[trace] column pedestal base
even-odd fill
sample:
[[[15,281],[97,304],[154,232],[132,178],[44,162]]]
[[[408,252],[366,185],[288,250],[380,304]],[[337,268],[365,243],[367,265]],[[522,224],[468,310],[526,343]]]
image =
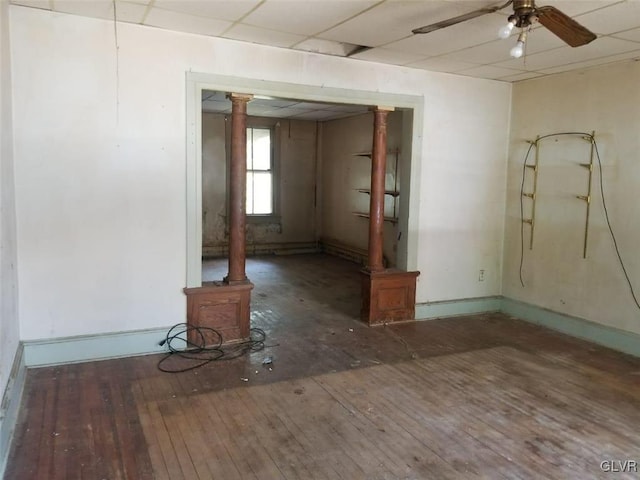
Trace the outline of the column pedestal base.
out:
[[[221,282],[217,282],[201,287],[185,288],[184,292],[187,296],[187,325],[194,327],[208,327],[217,330],[222,336],[223,344],[248,339],[250,335],[250,295],[254,285],[248,281],[231,285]],[[202,339],[197,332],[191,331],[188,336],[189,341],[198,345],[202,344]],[[205,342],[207,346],[216,345],[219,340],[215,335],[205,335]]]
[[[379,271],[362,270],[362,296],[361,319],[371,325],[376,325],[411,320],[415,320],[415,301],[416,279],[420,272],[407,272],[396,269],[387,269]]]

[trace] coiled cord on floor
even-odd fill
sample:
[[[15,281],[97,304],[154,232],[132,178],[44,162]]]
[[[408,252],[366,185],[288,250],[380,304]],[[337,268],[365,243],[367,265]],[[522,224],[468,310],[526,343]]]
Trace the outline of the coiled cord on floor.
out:
[[[197,327],[182,323],[178,323],[169,329],[164,340],[160,342],[161,347],[166,344],[169,351],[158,363],[157,367],[160,371],[168,373],[180,373],[196,369],[214,361],[232,360],[248,353],[260,351],[265,348],[266,333],[261,328],[251,328],[249,340],[222,347],[223,339],[222,334],[215,329],[208,327]],[[168,359],[175,357],[196,362],[195,364],[179,368],[170,368],[164,365]],[[191,332],[197,333],[197,343],[189,340]],[[207,339],[216,339],[213,346],[207,346]]]

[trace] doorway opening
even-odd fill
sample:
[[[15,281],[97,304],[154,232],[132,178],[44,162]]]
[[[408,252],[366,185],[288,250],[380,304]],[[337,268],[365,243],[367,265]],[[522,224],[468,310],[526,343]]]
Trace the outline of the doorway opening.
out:
[[[351,318],[358,318],[360,285],[359,271],[366,258],[373,116],[368,107],[383,104],[397,107],[389,119],[387,167],[385,178],[385,258],[387,265],[406,269],[416,264],[416,250],[410,247],[416,231],[409,212],[418,192],[416,161],[412,153],[419,143],[419,127],[414,120],[415,111],[422,108],[422,99],[411,96],[355,93],[347,90],[305,87],[225,78],[190,73],[188,80],[188,115],[194,121],[189,123],[188,167],[187,286],[199,287],[224,277],[228,250],[227,201],[231,102],[225,98],[227,91],[254,95],[248,104],[247,185],[248,196],[246,242],[248,278],[254,283],[264,281],[264,291],[257,285],[252,298],[252,310],[265,311],[274,305],[274,294],[286,300],[293,319],[295,310],[306,316],[301,304],[318,302],[312,309],[340,312]]]

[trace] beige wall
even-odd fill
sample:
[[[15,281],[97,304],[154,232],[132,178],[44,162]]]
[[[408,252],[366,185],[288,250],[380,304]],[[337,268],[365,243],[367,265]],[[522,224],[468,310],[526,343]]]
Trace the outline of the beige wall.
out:
[[[589,143],[578,137],[555,137],[541,142],[533,251],[528,249],[529,227],[525,227],[524,276],[525,288],[519,283],[520,241],[520,189],[523,161],[527,147],[526,140],[537,136],[570,131],[590,132],[594,130],[602,162],[604,189],[610,217],[626,267],[636,291],[640,291],[640,257],[637,253],[640,236],[640,203],[637,198],[640,181],[640,134],[640,62],[625,62],[589,70],[558,75],[515,84],[513,93],[511,144],[508,169],[508,194],[503,293],[509,297],[620,329],[639,333],[638,312],[618,261],[605,220],[599,183],[600,177],[597,167],[594,172],[587,259],[582,258],[586,211],[585,203],[575,197],[587,193],[588,171],[577,164],[589,161]],[[524,205],[525,217],[531,212],[528,198]],[[531,190],[529,178],[524,190]]]
[[[267,223],[253,223],[248,219],[247,234],[248,252],[256,251],[260,253],[271,251],[297,251],[305,247],[312,248],[316,241],[315,221],[316,161],[316,122],[299,120],[253,119],[267,123],[276,122],[276,131],[279,155],[277,161],[278,197],[280,220]],[[228,235],[226,231],[226,204],[225,115],[203,112],[203,153],[202,157],[203,209],[203,254],[208,255],[219,255],[225,253],[228,242]]]
[[[322,132],[322,237],[330,241],[336,241],[347,246],[366,250],[368,246],[368,219],[354,216],[353,212],[368,212],[370,196],[356,190],[370,188],[371,170],[371,161],[369,157],[354,155],[363,152],[371,152],[373,135],[373,113],[324,122]],[[394,150],[400,148],[402,137],[402,112],[392,112],[388,117],[387,143],[388,149]],[[395,265],[398,228],[396,223],[384,222],[384,255],[390,265]],[[385,189],[392,190],[396,187],[402,191],[395,162],[396,158],[395,154],[389,154],[387,158]],[[385,216],[394,217],[393,197],[385,195]],[[396,199],[396,212],[399,212],[399,199]]]

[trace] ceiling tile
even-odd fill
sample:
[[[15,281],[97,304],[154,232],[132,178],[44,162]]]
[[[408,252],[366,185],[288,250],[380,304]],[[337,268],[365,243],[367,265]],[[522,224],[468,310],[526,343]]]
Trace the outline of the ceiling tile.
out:
[[[636,42],[640,42],[640,28],[636,28],[624,32],[618,33],[615,34],[614,37],[617,38],[628,40]]]
[[[72,14],[90,17],[106,19],[113,19],[113,0],[94,0],[90,1],[74,0],[55,0],[53,3],[55,11]]]
[[[522,73],[518,73],[514,75],[510,75],[500,78],[500,80],[514,82],[540,77],[546,75],[540,72],[526,72]]]
[[[276,98],[272,99],[265,99],[257,97],[253,97],[255,98],[251,102],[252,104],[269,105],[273,107],[282,108],[294,105],[298,103],[298,101],[294,100],[280,99]]]
[[[386,48],[431,56],[435,56],[460,50],[492,41],[496,39],[498,29],[504,22],[504,16],[496,14],[482,16],[472,20],[458,24],[429,33],[413,35],[412,37],[385,45]]]
[[[365,113],[369,111],[369,106],[365,105],[331,105],[325,109],[336,112],[351,113]]]
[[[491,42],[450,53],[447,56],[452,59],[469,62],[490,64],[502,61],[506,61],[510,59],[510,50],[516,43],[517,37],[514,35],[508,39],[504,40],[497,39]],[[528,55],[564,46],[564,42],[557,37],[545,28],[536,28],[529,33],[526,45]]]
[[[538,6],[553,6],[572,18],[583,13],[594,11],[622,1],[623,0],[542,0],[537,3]]]
[[[50,10],[52,9],[52,5],[50,0],[12,0],[11,3],[15,5],[19,5],[23,6]]]
[[[146,6],[140,3],[136,3],[127,1],[119,1],[116,5],[116,15],[118,20],[131,23],[141,23],[144,19],[147,10]]]
[[[236,24],[222,35],[226,38],[245,41],[262,44],[280,47],[288,47],[300,42],[306,38],[304,36],[283,32],[261,28],[243,24]]]
[[[589,44],[576,48],[566,46],[552,50],[531,55],[518,59],[513,59],[508,61],[496,63],[495,65],[507,68],[519,69],[529,71],[540,71],[547,70],[554,67],[582,62],[627,52],[638,49],[638,44],[633,42],[606,37],[601,37]]]
[[[291,118],[297,119],[312,120],[327,120],[339,116],[343,116],[333,111],[321,110],[317,110],[309,112],[299,114]]]
[[[484,65],[465,70],[458,71],[457,73],[461,75],[476,77],[486,78],[491,79],[497,79],[511,75],[522,73],[526,73],[521,70],[516,70],[503,68],[490,65]]]
[[[259,4],[259,0],[216,0],[212,1],[198,0],[155,0],[154,7],[179,12],[196,16],[202,16],[232,21],[236,21],[240,19]]]
[[[276,116],[281,109],[266,105],[253,104],[251,101],[247,105],[247,114],[251,116]]]
[[[286,1],[280,0],[267,0],[242,20],[244,23],[269,29],[309,36],[325,30],[359,13],[375,4],[375,0],[325,0],[321,1],[313,0]]]
[[[231,106],[228,102],[212,101],[202,101],[202,110],[208,112],[229,113],[231,110]]]
[[[306,109],[290,107],[286,107],[279,109],[279,113],[281,116],[281,118],[287,118],[305,113],[307,113],[315,111],[314,109]]]
[[[417,61],[424,58],[426,56],[420,54],[403,52],[380,48],[375,48],[350,56],[353,58],[382,63],[401,65]]]
[[[464,69],[468,69],[479,66],[478,64],[457,61],[444,56],[442,57],[436,57],[427,59],[409,64],[407,66],[414,68],[443,72],[454,73]]]
[[[603,57],[582,62],[577,62],[572,64],[562,65],[552,68],[541,70],[543,73],[550,74],[563,72],[571,70],[575,70],[602,65],[628,59],[640,59],[640,47],[638,50],[627,52],[621,54]]]
[[[358,46],[350,44],[331,41],[318,38],[310,38],[293,46],[293,48],[310,52],[341,56],[346,56]]]
[[[174,12],[157,8],[151,8],[143,24],[162,28],[191,33],[207,35],[219,35],[233,24],[226,21]]]
[[[609,34],[626,30],[640,26],[640,1],[629,1],[620,3],[589,13],[576,17],[575,20],[595,33],[600,34]]]
[[[375,47],[399,40],[412,35],[411,29],[436,22],[477,8],[467,3],[462,5],[444,1],[432,1],[426,2],[397,0],[382,3],[350,20],[323,33],[320,37],[334,40]]]
[[[515,38],[505,40],[497,40],[448,54],[447,58],[464,62],[479,63],[493,63],[510,59],[509,51],[515,44]]]

